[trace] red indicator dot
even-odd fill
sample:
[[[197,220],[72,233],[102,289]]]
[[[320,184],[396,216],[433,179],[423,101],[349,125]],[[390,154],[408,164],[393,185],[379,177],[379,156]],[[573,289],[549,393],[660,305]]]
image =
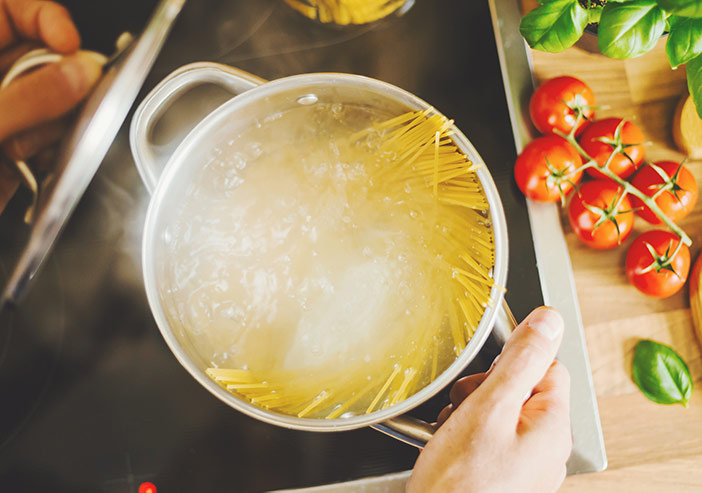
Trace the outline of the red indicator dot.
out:
[[[157,491],[156,487],[153,483],[147,482],[143,482],[145,483],[140,484],[139,488],[138,493],[157,493]]]

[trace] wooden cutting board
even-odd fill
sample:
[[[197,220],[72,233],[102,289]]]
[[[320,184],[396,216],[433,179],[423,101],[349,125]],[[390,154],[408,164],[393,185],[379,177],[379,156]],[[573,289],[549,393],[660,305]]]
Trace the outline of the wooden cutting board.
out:
[[[671,298],[659,300],[646,297],[629,285],[625,274],[624,263],[627,248],[636,236],[652,227],[637,219],[634,233],[620,248],[606,252],[594,251],[578,242],[565,219],[563,225],[571,256],[602,423],[609,464],[605,472],[567,477],[561,492],[701,492],[702,486],[702,356],[694,332],[688,297],[688,286]],[[670,70],[665,53],[665,38],[652,51],[638,58],[626,61],[614,60],[588,50],[586,43],[581,43],[561,54],[554,54],[532,51],[534,73],[538,82],[559,75],[571,75],[581,78],[593,89],[598,103],[610,107],[598,112],[597,117],[617,116],[633,120],[652,143],[647,149],[647,160],[682,160],[686,156],[678,150],[673,139],[673,125],[676,106],[686,91],[685,69]],[[645,399],[631,381],[631,362],[635,343],[642,338],[649,338],[671,345],[687,362],[696,384],[689,407],[657,405]],[[693,239],[692,254],[696,259],[702,245],[702,200],[680,224]],[[686,163],[702,186],[702,159]],[[536,7],[536,0],[522,0],[525,9]]]

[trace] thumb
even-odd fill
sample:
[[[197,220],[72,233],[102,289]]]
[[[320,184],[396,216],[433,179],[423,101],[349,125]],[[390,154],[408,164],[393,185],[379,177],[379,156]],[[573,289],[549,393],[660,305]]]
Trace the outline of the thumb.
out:
[[[488,400],[492,402],[500,401],[506,408],[518,416],[525,401],[531,394],[534,388],[542,379],[553,362],[561,342],[564,330],[564,321],[560,314],[554,309],[547,307],[540,307],[535,310],[516,328],[506,344],[497,362],[483,384],[475,391],[487,394]]]
[[[47,65],[19,78],[0,91],[0,141],[16,133],[62,116],[76,106],[90,91],[101,75],[102,66],[90,53],[80,52],[74,55],[68,56],[59,62]]]

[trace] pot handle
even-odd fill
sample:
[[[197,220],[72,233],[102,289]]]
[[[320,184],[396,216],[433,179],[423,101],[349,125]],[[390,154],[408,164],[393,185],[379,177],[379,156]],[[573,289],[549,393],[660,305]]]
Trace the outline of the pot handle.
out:
[[[211,62],[198,62],[182,66],[170,74],[163,80],[145,97],[136,110],[130,125],[130,146],[137,169],[149,193],[153,193],[165,163],[170,156],[157,153],[150,139],[155,125],[168,108],[179,98],[194,87],[206,84],[214,84],[236,95],[263,84],[265,80],[244,71],[222,64]]]
[[[405,443],[416,447],[422,449],[433,435],[436,430],[435,425],[431,424],[419,419],[406,415],[402,415],[372,426],[372,428]],[[501,345],[504,345],[509,336],[516,327],[517,324],[511,311],[505,300],[503,300],[499,309],[493,330],[494,336]]]

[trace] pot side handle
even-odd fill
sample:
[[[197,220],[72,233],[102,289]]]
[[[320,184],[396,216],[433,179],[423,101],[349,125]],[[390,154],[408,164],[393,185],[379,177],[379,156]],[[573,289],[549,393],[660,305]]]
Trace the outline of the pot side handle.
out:
[[[263,84],[265,80],[244,71],[222,64],[211,62],[198,62],[182,66],[167,76],[145,97],[136,110],[130,125],[130,146],[137,169],[149,193],[153,193],[163,168],[163,164],[169,156],[159,155],[150,140],[154,127],[170,106],[187,92],[198,86],[206,84],[214,84],[236,95]],[[196,126],[191,123],[189,130]]]
[[[376,430],[405,443],[416,447],[422,449],[433,435],[436,430],[435,425],[411,416],[403,415],[372,426]],[[516,327],[517,323],[507,303],[503,300],[500,308],[497,312],[497,316],[493,330],[493,334],[500,344],[504,345],[509,336]]]

